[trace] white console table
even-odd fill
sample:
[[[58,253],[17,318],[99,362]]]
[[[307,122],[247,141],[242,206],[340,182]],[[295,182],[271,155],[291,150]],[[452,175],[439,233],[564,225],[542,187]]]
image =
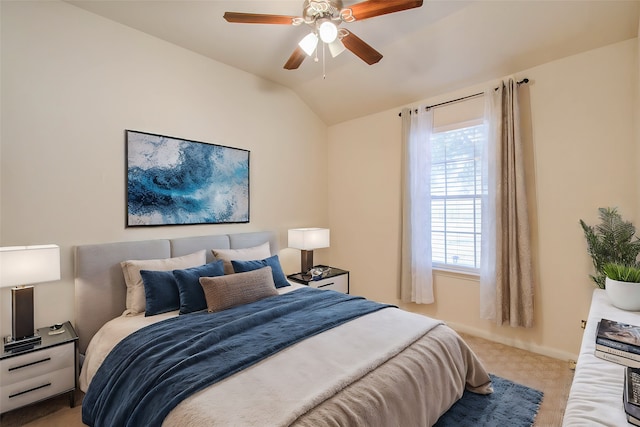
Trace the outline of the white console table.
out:
[[[593,293],[592,301],[588,319],[586,325],[572,385],[563,420],[563,426],[581,427],[588,426],[629,426],[623,407],[623,388],[625,367],[599,358],[594,355],[595,347],[595,336],[598,322],[603,318],[609,319],[631,324],[640,325],[640,312],[625,311],[612,306],[604,290],[596,289]]]

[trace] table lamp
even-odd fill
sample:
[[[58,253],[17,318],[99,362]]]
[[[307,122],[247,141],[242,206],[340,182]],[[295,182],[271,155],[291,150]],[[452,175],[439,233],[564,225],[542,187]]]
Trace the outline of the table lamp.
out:
[[[301,272],[304,274],[308,272],[313,266],[313,249],[326,248],[330,246],[330,230],[323,228],[300,228],[296,229],[288,229],[288,247],[302,250],[301,251]]]
[[[33,284],[60,280],[60,250],[58,245],[49,245],[25,246],[0,247],[0,287],[11,287],[12,301],[12,336],[5,339],[5,352],[17,347],[39,344],[42,338],[35,334],[34,322],[33,293]]]

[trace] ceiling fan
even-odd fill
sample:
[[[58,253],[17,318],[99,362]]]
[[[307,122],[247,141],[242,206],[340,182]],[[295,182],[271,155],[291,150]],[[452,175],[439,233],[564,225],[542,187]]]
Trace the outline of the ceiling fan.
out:
[[[228,12],[224,13],[224,19],[231,23],[272,24],[291,25],[298,26],[304,24],[309,25],[312,31],[302,39],[284,66],[288,70],[298,69],[306,56],[311,56],[316,49],[320,40],[327,45],[332,56],[336,56],[346,49],[349,50],[369,65],[377,63],[383,57],[380,53],[350,31],[344,28],[338,28],[343,22],[348,23],[373,17],[419,7],[423,4],[423,0],[375,0],[363,1],[343,9],[343,0],[304,0],[302,17],[282,15],[262,14],[235,12]]]

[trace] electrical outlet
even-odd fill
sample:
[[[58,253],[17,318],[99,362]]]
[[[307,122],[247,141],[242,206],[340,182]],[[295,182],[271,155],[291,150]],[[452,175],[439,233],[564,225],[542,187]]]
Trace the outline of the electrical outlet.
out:
[[[570,370],[575,370],[577,361],[570,359],[568,361],[568,366]]]

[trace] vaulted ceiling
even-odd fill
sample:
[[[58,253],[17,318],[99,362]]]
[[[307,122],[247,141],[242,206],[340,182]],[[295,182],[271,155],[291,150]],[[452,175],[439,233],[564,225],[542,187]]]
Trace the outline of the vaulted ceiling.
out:
[[[518,72],[563,57],[637,37],[640,13],[640,1],[596,0],[505,0],[477,0],[471,1],[425,0],[422,7],[354,22],[345,25],[384,56],[380,62],[370,66],[348,51],[333,59],[329,54],[324,62],[307,58],[297,70],[284,70],[283,66],[301,38],[310,31],[305,25],[300,26],[228,23],[222,18],[225,11],[301,16],[303,0],[269,1],[219,0],[67,0],[71,4],[221,62],[290,88],[328,125],[392,108]],[[345,7],[358,2],[344,0]]]

